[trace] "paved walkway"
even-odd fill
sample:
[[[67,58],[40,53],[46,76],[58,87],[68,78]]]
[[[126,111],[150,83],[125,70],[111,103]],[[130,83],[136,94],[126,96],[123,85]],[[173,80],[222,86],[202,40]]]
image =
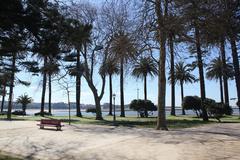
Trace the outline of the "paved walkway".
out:
[[[240,160],[240,124],[213,124],[195,128],[167,131],[157,131],[153,129],[143,129],[120,127],[105,126],[85,125],[75,125],[69,126],[66,124],[62,131],[45,130],[41,130],[36,126],[36,122],[24,121],[14,121],[10,122],[4,121],[0,121],[0,151],[14,155],[19,155],[25,159],[57,160],[61,159],[72,160],[222,160]]]

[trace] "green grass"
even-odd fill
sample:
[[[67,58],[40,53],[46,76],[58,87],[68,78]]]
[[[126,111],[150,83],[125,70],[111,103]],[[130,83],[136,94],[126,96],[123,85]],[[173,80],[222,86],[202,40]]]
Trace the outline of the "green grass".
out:
[[[206,124],[214,123],[218,123],[216,119],[211,119],[207,122],[202,121],[202,119],[191,116],[185,115],[187,116],[167,116],[167,124],[169,128],[185,128],[194,127]],[[116,117],[117,121],[116,119],[115,125],[129,127],[152,128],[156,127],[156,117],[143,118],[131,117]],[[71,119],[71,123],[74,124],[82,124],[103,125],[113,125],[113,117],[111,116],[106,116],[105,115],[104,120],[95,120],[95,117],[86,117],[80,118],[72,115]],[[13,121],[14,120],[25,121],[37,121],[43,118],[39,116],[12,116]],[[221,119],[221,123],[240,123],[240,120],[238,116],[226,116],[222,118]],[[59,119],[63,121],[64,122],[68,123],[68,116],[45,116],[45,118],[50,118]],[[6,116],[0,116],[0,119],[6,119]]]

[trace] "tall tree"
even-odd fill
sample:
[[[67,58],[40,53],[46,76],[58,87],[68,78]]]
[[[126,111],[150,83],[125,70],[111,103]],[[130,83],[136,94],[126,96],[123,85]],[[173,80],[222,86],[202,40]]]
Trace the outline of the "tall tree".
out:
[[[226,28],[225,27],[228,36],[231,47],[232,53],[232,57],[235,76],[235,80],[237,92],[238,102],[237,104],[240,104],[240,72],[239,57],[237,49],[237,41],[239,40],[238,38],[240,31],[239,27],[240,23],[239,18],[240,20],[240,14],[239,16],[240,8],[240,2],[236,0],[232,1],[220,1],[223,3],[220,3],[222,8],[223,8],[222,12],[224,16],[224,20],[225,20],[224,24]]]
[[[113,74],[119,74],[119,66],[117,62],[115,62],[117,61],[111,58],[109,58],[106,62],[106,63],[101,70],[101,72],[105,72],[109,77],[109,115],[112,115],[112,101],[113,97],[112,82],[112,78]]]
[[[76,114],[78,117],[82,117],[82,115],[80,106],[80,102],[81,80],[82,73],[81,68],[81,62],[80,57],[81,53],[80,53],[83,49],[83,44],[86,43],[90,43],[90,34],[92,27],[89,25],[85,25],[81,23],[79,19],[75,19],[70,18],[66,19],[67,30],[65,36],[67,45],[71,47],[71,48],[75,50],[75,53],[73,54],[69,54],[67,57],[66,61],[72,62],[76,62],[74,66],[71,67],[75,67],[74,71],[75,70],[74,75],[76,78]]]
[[[211,80],[214,79],[218,81],[219,79],[220,89],[220,97],[222,105],[224,103],[223,86],[223,77],[225,74],[225,77],[229,78],[233,77],[234,72],[233,69],[232,65],[228,63],[227,62],[224,69],[223,66],[223,62],[220,57],[213,59],[210,63],[207,68],[207,72],[206,74],[207,78]]]
[[[10,76],[9,83],[9,94],[8,109],[7,118],[11,120],[12,103],[14,86],[15,82],[22,82],[16,77],[16,73],[20,71],[19,66],[19,60],[24,59],[26,55],[26,54],[21,53],[26,50],[26,47],[25,42],[26,38],[25,25],[23,21],[24,17],[24,8],[22,2],[18,0],[11,0],[9,1],[1,1],[0,4],[1,8],[0,15],[1,20],[0,25],[1,34],[0,37],[0,44],[1,42],[0,52],[1,56],[3,56],[9,61],[7,65],[3,66],[9,71]]]
[[[191,67],[188,66],[190,65],[185,65],[184,62],[178,62],[175,66],[175,83],[178,82],[179,82],[179,83],[181,87],[181,99],[183,103],[184,93],[184,83],[192,83],[196,81],[195,75],[191,74]],[[182,115],[185,115],[185,111],[182,107]]]
[[[205,98],[206,100],[205,81],[204,74],[203,57],[204,53],[203,48],[202,49],[204,43],[203,40],[203,30],[206,25],[205,26],[207,16],[210,11],[209,6],[210,1],[195,1],[179,0],[175,0],[176,6],[177,6],[181,16],[186,20],[185,24],[188,29],[188,35],[185,36],[186,38],[192,45],[193,52],[196,53],[198,70],[199,72],[200,89],[202,108],[202,117],[204,121],[208,121],[208,117],[206,109],[206,107],[204,104]]]
[[[158,72],[158,114],[157,125],[157,129],[166,130],[167,130],[166,117],[165,106],[166,108],[166,73],[165,69],[166,63],[166,36],[167,38],[166,31],[166,27],[165,29],[166,23],[166,17],[168,16],[169,2],[168,0],[155,0],[154,3],[155,12],[156,18],[156,24],[157,42],[158,42],[160,46]]]
[[[133,68],[132,75],[138,78],[142,78],[144,81],[144,100],[147,100],[147,76],[149,75],[153,77],[154,76],[158,74],[157,65],[150,57],[143,57],[142,59],[141,57],[138,63],[137,61]]]
[[[52,56],[49,56],[48,63],[44,67],[46,71],[48,78],[48,90],[49,88],[48,93],[49,93],[48,100],[49,100],[48,103],[48,113],[51,114],[52,114],[52,77],[59,73],[60,72],[59,65],[57,61],[57,58]]]
[[[114,52],[116,60],[118,60],[120,65],[120,102],[121,112],[120,116],[123,117],[125,117],[124,100],[124,64],[127,64],[128,61],[134,58],[136,54],[136,50],[134,40],[131,36],[123,31],[121,31],[119,32],[114,34],[110,49],[113,54]]]
[[[62,22],[63,24],[63,18],[59,11],[58,6],[54,4],[47,1],[39,1],[39,3],[34,3],[30,2],[28,10],[29,14],[34,16],[33,20],[36,21],[39,25],[33,27],[29,25],[29,30],[31,31],[34,36],[33,43],[34,45],[32,50],[34,54],[38,54],[38,55],[42,60],[43,58],[43,66],[41,69],[43,76],[42,87],[41,106],[40,115],[44,117],[45,96],[46,92],[47,74],[47,67],[46,67],[49,61],[49,57],[56,57],[60,52],[60,44],[63,33]],[[32,16],[30,16],[30,19],[32,19]]]

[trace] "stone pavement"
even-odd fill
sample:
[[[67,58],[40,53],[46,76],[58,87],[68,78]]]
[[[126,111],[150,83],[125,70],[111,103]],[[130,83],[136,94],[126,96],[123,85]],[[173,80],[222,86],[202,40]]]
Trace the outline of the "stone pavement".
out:
[[[37,125],[36,127],[37,122],[31,121],[0,121],[0,151],[7,154],[15,156],[19,156],[24,159],[59,160],[63,159],[70,160],[222,160],[240,160],[240,124],[226,123],[205,125],[200,127],[184,129],[179,129],[167,131],[158,131],[153,129],[120,127],[93,125],[70,125],[65,124],[62,131],[48,130],[41,130]]]

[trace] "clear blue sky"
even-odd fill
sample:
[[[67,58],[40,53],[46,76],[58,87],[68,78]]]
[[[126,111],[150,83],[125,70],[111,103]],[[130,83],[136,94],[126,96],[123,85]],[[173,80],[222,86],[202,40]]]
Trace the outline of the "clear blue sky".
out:
[[[24,80],[33,81],[30,87],[21,86],[19,85],[14,88],[14,100],[20,95],[26,93],[33,98],[35,102],[40,102],[41,98],[41,87],[40,82],[43,78],[41,76],[37,77],[33,77],[28,73],[21,73],[17,76]],[[139,88],[139,98],[144,98],[143,91],[143,83],[141,80],[137,80],[129,75],[125,76],[125,77],[125,83],[124,87],[125,95],[125,102],[126,104],[130,103],[133,99],[137,98],[137,88]],[[219,83],[215,81],[210,81],[206,80],[206,93],[207,97],[215,99],[216,101],[220,101]],[[157,101],[157,97],[158,93],[157,92],[158,86],[157,77],[153,78],[148,77],[148,99],[152,100],[156,105]],[[94,99],[92,93],[83,77],[82,80],[82,86],[81,99],[81,103],[88,104],[94,104]],[[55,102],[67,102],[67,97],[64,90],[61,90],[55,81],[52,86],[53,86],[52,101]],[[192,84],[188,84],[184,85],[184,92],[185,96],[190,95],[200,95],[199,83]],[[119,104],[119,93],[120,89],[119,80],[119,76],[113,76],[113,92],[117,94],[116,100],[116,104]],[[236,97],[236,92],[235,81],[229,81],[229,97],[232,98]],[[101,103],[109,103],[109,91],[108,76],[107,78],[105,92],[104,96]],[[180,87],[176,84],[176,105],[179,106],[181,105]],[[166,105],[170,106],[171,102],[171,96],[170,87],[168,83],[167,86]],[[74,102],[75,100],[75,89],[73,86],[71,94],[71,101]],[[236,101],[230,101],[230,104],[235,106]],[[92,3],[100,3],[100,1],[93,0]],[[193,72],[197,76],[198,71],[197,69]],[[48,93],[46,93],[46,103],[48,100]],[[102,82],[96,82],[96,84],[100,84]],[[71,81],[74,82],[74,79]],[[98,80],[98,78],[95,79]]]
[[[41,86],[40,81],[42,80],[42,76],[36,77],[31,76],[29,73],[21,73],[17,75],[25,80],[32,81],[31,86],[27,87],[19,85],[14,88],[14,99],[20,95],[26,93],[33,98],[35,102],[40,102],[41,98]],[[129,75],[125,76],[125,77],[125,84],[124,88],[125,94],[125,102],[126,104],[130,103],[133,99],[137,98],[137,88],[139,88],[139,98],[144,98],[143,89],[143,83],[141,80],[137,80]],[[219,82],[206,80],[206,93],[207,97],[215,99],[216,101],[220,101]],[[88,104],[94,104],[94,99],[92,93],[87,84],[84,78],[82,78],[82,86],[81,99],[81,103]],[[157,77],[153,78],[148,77],[148,99],[152,100],[156,105],[157,101],[157,86],[158,82],[157,81]],[[53,85],[52,102],[67,102],[67,97],[64,90],[60,89],[58,83],[54,81]],[[200,95],[199,83],[192,84],[184,84],[184,92],[185,96],[190,95]],[[119,93],[120,89],[119,80],[119,76],[113,76],[113,92],[117,94],[116,100],[116,104],[119,104]],[[236,92],[235,81],[229,81],[229,92],[230,98],[236,97]],[[109,103],[109,89],[108,76],[107,78],[105,92],[104,96],[101,103]],[[176,85],[176,105],[180,107],[181,101],[180,86]],[[171,96],[170,87],[168,83],[167,86],[166,105],[170,106],[171,102]],[[71,90],[71,101],[74,102],[75,100],[75,90],[74,86]],[[48,99],[48,91],[46,94],[46,102]],[[235,101],[230,101],[232,105],[235,105]],[[101,82],[96,81],[96,84],[100,84]],[[197,69],[194,73],[197,75]],[[72,82],[75,81],[73,77]]]

